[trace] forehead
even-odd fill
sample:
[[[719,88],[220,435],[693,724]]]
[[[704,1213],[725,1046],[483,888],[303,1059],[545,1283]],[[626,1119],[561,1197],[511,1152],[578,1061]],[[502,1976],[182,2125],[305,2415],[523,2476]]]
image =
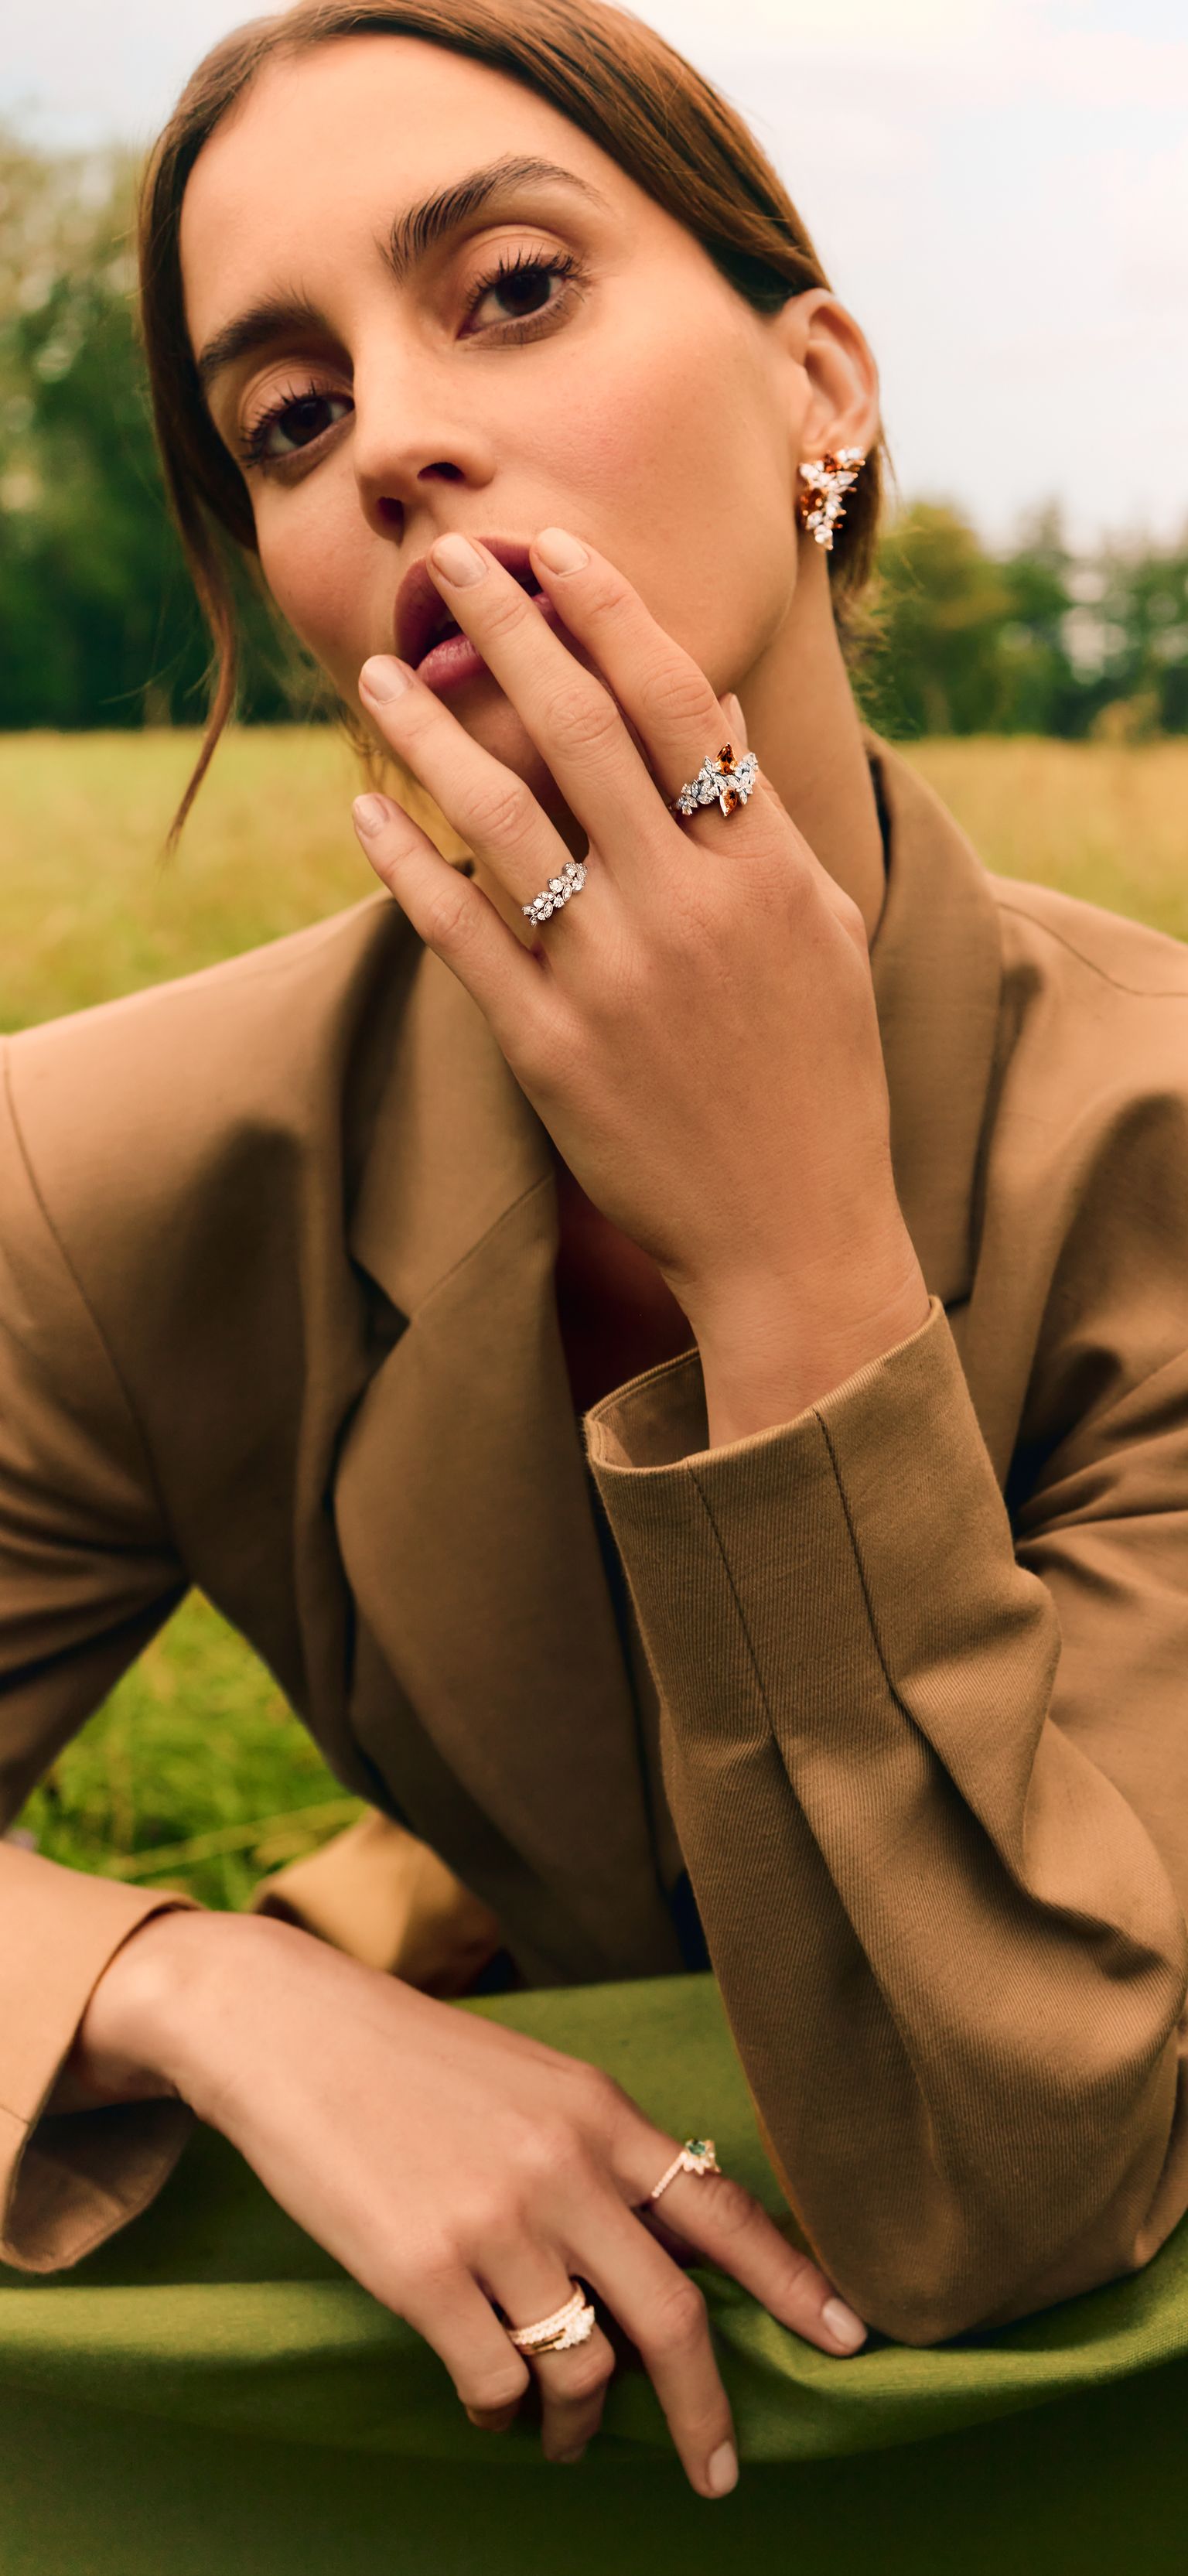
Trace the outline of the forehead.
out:
[[[385,237],[395,211],[418,202],[459,173],[512,152],[538,153],[587,178],[606,197],[649,204],[623,171],[551,103],[499,70],[418,38],[382,34],[339,38],[293,59],[270,62],[202,149],[186,186],[181,225],[181,251],[190,329],[196,340],[241,297],[297,270],[313,284],[310,270],[353,249],[370,250]]]

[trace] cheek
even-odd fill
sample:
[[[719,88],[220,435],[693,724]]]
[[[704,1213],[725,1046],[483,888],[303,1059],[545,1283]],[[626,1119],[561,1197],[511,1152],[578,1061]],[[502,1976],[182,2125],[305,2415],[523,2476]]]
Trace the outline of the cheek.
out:
[[[562,405],[549,423],[548,470],[551,487],[577,493],[603,550],[622,563],[664,628],[707,668],[729,673],[747,667],[779,627],[796,577],[796,544],[790,495],[791,437],[746,339],[678,329],[664,339],[652,328],[619,342],[610,358],[602,357],[580,406]]]
[[[256,515],[259,558],[265,582],[281,617],[334,678],[353,677],[371,644],[366,619],[367,595],[364,577],[368,538],[352,491],[350,510],[334,506],[334,494],[316,490],[316,476],[307,490],[265,497]]]

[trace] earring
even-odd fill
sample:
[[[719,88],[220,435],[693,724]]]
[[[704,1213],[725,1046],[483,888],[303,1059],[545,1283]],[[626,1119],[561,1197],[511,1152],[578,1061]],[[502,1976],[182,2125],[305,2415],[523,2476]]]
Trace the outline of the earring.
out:
[[[834,527],[846,515],[842,495],[855,485],[859,471],[866,461],[865,453],[855,448],[843,448],[835,455],[827,453],[822,459],[800,464],[799,471],[809,488],[796,496],[802,528],[814,534],[817,544],[832,551]]]

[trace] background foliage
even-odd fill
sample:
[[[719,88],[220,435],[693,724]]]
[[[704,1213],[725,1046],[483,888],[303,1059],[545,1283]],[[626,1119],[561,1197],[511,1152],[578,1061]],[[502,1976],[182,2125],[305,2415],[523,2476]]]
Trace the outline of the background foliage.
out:
[[[129,242],[135,171],[125,155],[50,156],[0,133],[0,633],[0,727],[85,728],[195,722],[202,711],[206,644],[163,503],[135,334]],[[880,639],[858,681],[868,716],[893,738],[993,732],[1132,740],[1188,731],[1188,539],[1162,551],[1116,545],[1087,562],[1067,550],[1056,511],[1041,514],[1006,556],[990,555],[960,513],[940,501],[915,501],[891,523],[881,553]],[[244,582],[243,615],[249,638],[242,712],[252,721],[310,712],[313,683],[300,655],[273,630],[264,602]]]

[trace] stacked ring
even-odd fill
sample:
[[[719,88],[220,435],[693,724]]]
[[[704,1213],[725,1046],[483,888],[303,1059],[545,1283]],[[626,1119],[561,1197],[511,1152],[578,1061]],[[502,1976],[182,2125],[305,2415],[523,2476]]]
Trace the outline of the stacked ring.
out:
[[[586,2341],[593,2331],[597,2314],[581,2286],[575,2280],[571,2296],[564,2305],[547,2318],[525,2327],[507,2329],[511,2343],[529,2357],[572,2348]]]

